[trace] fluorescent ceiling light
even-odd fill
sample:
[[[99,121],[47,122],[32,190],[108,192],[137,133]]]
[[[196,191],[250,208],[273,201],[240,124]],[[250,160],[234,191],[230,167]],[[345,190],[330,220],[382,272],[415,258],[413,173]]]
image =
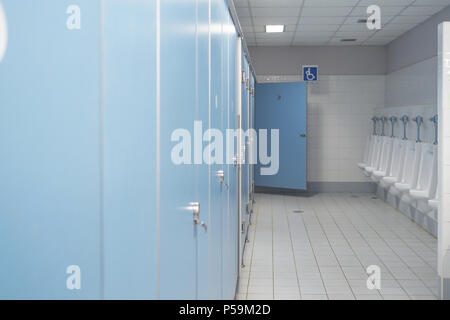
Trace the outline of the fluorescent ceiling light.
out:
[[[267,25],[265,26],[266,30],[266,33],[279,33],[284,32],[284,25]]]

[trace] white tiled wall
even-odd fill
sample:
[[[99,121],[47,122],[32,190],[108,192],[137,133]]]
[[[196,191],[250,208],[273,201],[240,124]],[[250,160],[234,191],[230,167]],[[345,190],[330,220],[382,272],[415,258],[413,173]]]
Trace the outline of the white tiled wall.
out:
[[[436,106],[437,102],[437,57],[432,58],[402,69],[398,71],[391,73],[386,76],[386,107],[403,107],[431,105]]]
[[[380,108],[374,113],[379,116],[384,115],[388,117],[394,115],[399,117],[406,115],[411,119],[419,115],[424,116],[424,123],[421,130],[421,138],[423,141],[430,142],[434,141],[434,125],[428,120],[437,113],[437,57],[429,59],[392,73],[386,76],[386,98],[385,108]],[[416,139],[417,126],[414,122],[410,121],[407,127],[407,136],[412,139]],[[396,126],[396,135],[400,135],[402,131],[402,126],[399,121]]]
[[[367,136],[372,132],[371,118],[376,110],[384,107],[385,91],[385,76],[321,76],[318,82],[308,84],[308,117],[307,121],[308,127],[308,160],[307,169],[309,182],[366,182],[366,178],[355,164],[361,161]]]

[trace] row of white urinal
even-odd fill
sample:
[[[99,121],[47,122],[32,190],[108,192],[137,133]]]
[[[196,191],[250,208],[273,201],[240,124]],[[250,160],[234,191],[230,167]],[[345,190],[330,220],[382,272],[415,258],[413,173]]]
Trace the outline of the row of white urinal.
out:
[[[365,150],[363,162],[357,165],[363,170],[365,175],[369,177],[381,187],[389,190],[390,194],[400,197],[403,202],[412,203],[416,201],[426,202],[428,209],[436,210],[438,205],[437,192],[437,145],[383,136],[371,135],[368,139]]]

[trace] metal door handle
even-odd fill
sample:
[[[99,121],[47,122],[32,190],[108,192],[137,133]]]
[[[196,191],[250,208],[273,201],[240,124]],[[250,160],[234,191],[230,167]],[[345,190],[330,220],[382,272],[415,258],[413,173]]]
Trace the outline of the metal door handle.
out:
[[[205,222],[204,221],[200,221],[200,203],[198,202],[191,202],[190,204],[190,208],[191,208],[193,213],[193,217],[194,225],[199,225],[204,228],[204,231],[207,232],[207,226]]]
[[[217,170],[217,175],[219,178],[220,184],[226,186],[227,189],[229,189],[229,187],[227,183],[225,183],[224,178],[224,172],[223,170],[219,170],[218,172]]]
[[[233,157],[233,163],[234,167],[236,167],[238,163],[238,161],[237,157]]]
[[[306,134],[300,134],[300,137],[305,138],[306,138]]]

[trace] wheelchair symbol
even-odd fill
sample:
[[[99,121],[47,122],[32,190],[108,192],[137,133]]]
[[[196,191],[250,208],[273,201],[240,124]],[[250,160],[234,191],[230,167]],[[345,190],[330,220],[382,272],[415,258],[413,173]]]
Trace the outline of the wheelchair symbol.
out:
[[[304,73],[303,80],[306,81],[316,81],[317,79],[317,68],[315,67],[305,67],[304,69]]]
[[[307,68],[305,75],[306,75],[306,80],[311,81],[315,80],[316,78],[316,76],[312,73],[311,72],[311,68]]]

